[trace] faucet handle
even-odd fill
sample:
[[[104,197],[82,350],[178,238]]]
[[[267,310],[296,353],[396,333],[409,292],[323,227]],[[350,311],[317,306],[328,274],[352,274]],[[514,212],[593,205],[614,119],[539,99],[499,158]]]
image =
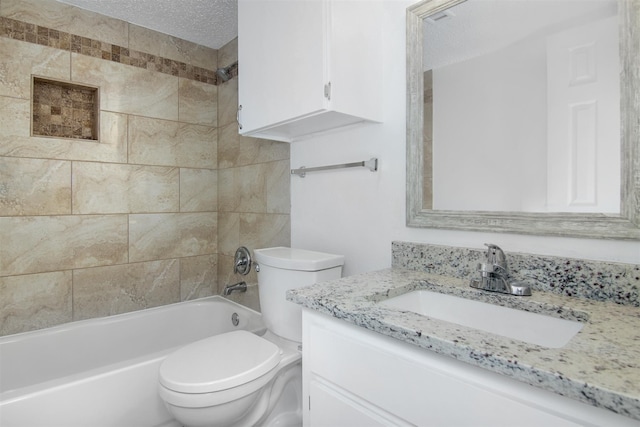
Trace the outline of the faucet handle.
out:
[[[487,259],[488,263],[499,266],[501,268],[506,272],[507,270],[507,264],[506,257],[504,253],[500,247],[494,244],[488,243],[484,243],[488,248],[487,255]]]

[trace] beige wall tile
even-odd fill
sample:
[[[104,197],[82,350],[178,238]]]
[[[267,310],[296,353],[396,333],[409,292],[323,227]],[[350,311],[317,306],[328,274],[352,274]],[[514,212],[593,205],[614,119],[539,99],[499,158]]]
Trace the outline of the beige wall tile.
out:
[[[233,122],[219,128],[218,149],[218,167],[222,169],[226,168],[250,165],[253,164],[270,162],[278,160],[288,160],[290,157],[290,144],[288,143],[241,136],[238,133],[237,123]]]
[[[131,116],[129,119],[129,162],[140,164],[179,166],[179,157],[182,157],[178,136],[180,125],[174,121],[169,121],[137,116]]]
[[[30,125],[30,101],[0,96],[0,155],[6,156],[95,161],[116,162],[126,162],[127,156],[127,120],[125,115],[106,112],[102,112],[100,116],[100,124],[101,134],[99,142],[73,139],[63,139],[43,137],[30,137],[29,133]]]
[[[223,169],[235,167],[240,165],[239,160],[240,156],[246,149],[244,145],[243,145],[241,150],[239,143],[240,138],[237,124],[234,122],[218,127],[218,168]]]
[[[8,97],[0,96],[0,155],[9,155],[20,156],[19,146],[30,138],[30,101],[26,99],[17,99]],[[32,141],[30,145],[34,145]]]
[[[288,159],[275,162],[264,163],[228,169],[219,169],[218,174],[218,209],[223,212],[250,212],[289,213],[291,209],[290,203],[290,170]]]
[[[233,257],[238,247],[242,246],[240,243],[240,214],[233,212],[219,212],[218,217],[218,253]]]
[[[179,102],[179,121],[189,123],[211,126],[217,126],[217,95],[218,91],[217,86],[186,79],[180,77]]]
[[[217,294],[217,255],[205,255],[203,256],[189,257],[180,259],[180,297],[182,301],[205,297]]]
[[[181,124],[178,131],[178,138],[180,146],[177,157],[180,166],[199,168],[208,168],[213,169],[217,168],[217,129],[212,127],[188,124]]]
[[[71,271],[59,271],[57,272],[7,277],[0,277],[0,335],[6,335],[44,328],[72,321],[72,307],[71,303],[72,289]]]
[[[147,166],[98,163],[75,162],[73,166],[73,214],[116,213],[173,212],[177,212],[179,208],[180,177],[178,168]]]
[[[266,212],[266,182],[263,175],[263,166],[259,164],[227,169],[220,169],[218,172],[218,210],[225,212]]]
[[[237,37],[222,47],[218,51],[218,67],[226,67],[232,64],[238,60],[238,39]]]
[[[248,248],[255,249],[282,246],[290,246],[291,237],[290,234],[290,216],[283,214],[258,214],[244,213],[240,215],[240,224],[239,228],[240,234],[240,243]]]
[[[237,185],[236,190],[239,196],[239,200],[236,209],[239,212],[266,212],[266,183],[264,173],[264,166],[259,164],[240,167],[234,169],[236,173],[235,184]]]
[[[218,208],[219,212],[238,212],[238,208],[240,197],[236,190],[238,186],[236,183],[237,168],[231,168],[229,169],[222,169],[218,170]]]
[[[210,254],[217,252],[217,213],[207,213],[152,214],[143,214],[129,215],[129,261],[134,262],[157,259],[162,259]]]
[[[263,171],[266,183],[266,212],[271,213],[278,213],[289,214],[291,209],[290,196],[290,181],[291,177],[290,170],[290,165],[288,160],[282,160],[264,164]]]
[[[127,215],[89,216],[74,215],[68,216],[4,217],[0,217],[0,271],[2,275],[12,275],[43,272],[121,263],[127,262]]]
[[[207,169],[192,169],[182,168],[180,171],[180,212],[187,212],[217,211],[217,181],[218,171]]]
[[[31,76],[36,75],[55,79],[70,80],[70,52],[30,43],[15,40],[4,37],[0,37],[0,84],[0,96],[7,96],[25,99],[31,99]]]
[[[111,18],[72,6],[63,4],[53,0],[3,0],[0,4],[0,16],[8,17],[78,35],[92,38],[121,46],[127,47],[128,33],[128,26],[126,22],[117,19]]]
[[[247,137],[240,136],[240,143],[243,148],[244,156],[242,153],[239,159],[241,165],[272,162],[279,160],[289,160],[290,156],[290,143],[275,141]],[[245,145],[246,145],[252,148],[244,151]]]
[[[217,294],[222,294],[224,287],[227,285],[236,283],[241,280],[239,275],[234,274],[233,269],[234,256],[225,255],[218,253],[218,285]]]
[[[222,84],[217,86],[218,90],[218,126],[224,126],[231,123],[236,123],[238,116],[237,114],[238,110],[238,78],[234,78]],[[239,118],[242,122],[242,115],[240,112]]]
[[[55,215],[71,213],[71,163],[66,161],[31,159],[0,157],[0,216],[33,215]]]
[[[217,132],[215,128],[205,126],[182,124],[177,122],[153,119],[137,116],[131,116],[129,120],[129,163],[215,169],[217,165]]]
[[[135,25],[129,24],[129,48],[133,50],[149,53],[196,66],[212,70],[217,69],[217,51],[213,49],[165,34]]]
[[[179,300],[179,262],[175,259],[76,270],[73,271],[73,300],[74,320],[79,320],[96,317],[113,315],[178,302]]]
[[[73,81],[100,87],[100,106],[102,110],[139,115],[170,120],[178,120],[178,77],[157,72],[153,72],[131,66],[77,54],[72,53],[71,58]]]

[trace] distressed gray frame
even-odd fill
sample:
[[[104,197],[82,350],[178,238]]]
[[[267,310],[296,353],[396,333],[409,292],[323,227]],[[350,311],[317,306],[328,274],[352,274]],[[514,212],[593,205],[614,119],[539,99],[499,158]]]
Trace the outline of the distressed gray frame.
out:
[[[621,211],[620,215],[596,214],[500,212],[435,210],[423,209],[422,173],[423,167],[423,18],[453,6],[466,0],[425,0],[408,8],[406,17],[407,55],[407,130],[406,167],[407,202],[406,224],[410,227],[433,228],[460,230],[610,239],[640,240],[640,54],[640,0],[618,0],[620,30],[621,64]]]

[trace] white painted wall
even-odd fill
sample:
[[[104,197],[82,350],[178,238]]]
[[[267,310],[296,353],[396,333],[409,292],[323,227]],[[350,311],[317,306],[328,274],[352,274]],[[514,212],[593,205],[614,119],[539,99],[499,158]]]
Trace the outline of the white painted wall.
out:
[[[385,25],[382,45],[384,78],[380,85],[385,101],[385,116],[383,124],[361,127],[293,143],[291,147],[291,164],[292,168],[356,161],[377,157],[380,161],[379,171],[374,173],[361,168],[310,174],[305,178],[291,176],[291,200],[292,246],[346,255],[345,276],[389,267],[391,263],[391,241],[396,240],[465,247],[483,248],[483,243],[490,242],[500,245],[505,251],[531,253],[620,262],[640,263],[640,243],[636,242],[562,238],[406,228],[405,220],[405,8],[413,2],[402,0],[385,0]]]

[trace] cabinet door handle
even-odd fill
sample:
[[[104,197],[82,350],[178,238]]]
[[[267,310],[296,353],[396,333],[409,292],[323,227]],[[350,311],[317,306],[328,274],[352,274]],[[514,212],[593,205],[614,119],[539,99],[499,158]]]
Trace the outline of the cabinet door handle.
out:
[[[240,121],[240,112],[242,109],[242,105],[239,105],[238,109],[237,110],[237,114],[236,119],[238,126],[239,130],[242,130],[243,127]]]

